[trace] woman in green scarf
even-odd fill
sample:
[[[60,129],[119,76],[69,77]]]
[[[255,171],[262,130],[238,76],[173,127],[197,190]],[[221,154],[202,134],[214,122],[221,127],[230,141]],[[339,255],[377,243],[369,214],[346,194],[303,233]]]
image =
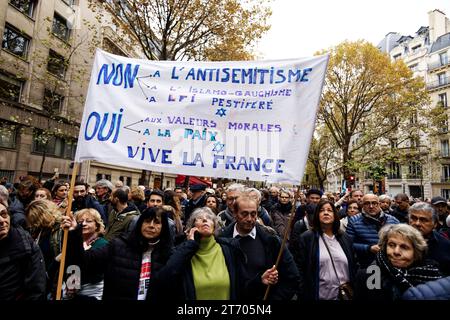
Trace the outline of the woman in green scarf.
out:
[[[251,296],[251,289],[264,284],[276,284],[278,277],[277,271],[273,268],[268,270],[258,279],[246,279],[244,266],[246,258],[240,249],[238,239],[215,238],[214,233],[218,228],[218,219],[210,208],[204,207],[195,210],[190,217],[186,225],[187,240],[177,247],[164,268],[158,274],[156,281],[162,289],[166,291],[168,296],[177,298],[181,300],[235,300],[246,297]]]

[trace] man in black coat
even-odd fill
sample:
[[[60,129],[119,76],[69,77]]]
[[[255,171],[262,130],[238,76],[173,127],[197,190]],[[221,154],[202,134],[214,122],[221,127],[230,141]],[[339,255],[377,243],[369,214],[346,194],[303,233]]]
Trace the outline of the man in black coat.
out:
[[[7,300],[45,300],[46,278],[46,274],[44,261],[40,249],[35,243],[29,234],[20,227],[11,226],[11,218],[5,201],[0,204],[0,301]]]
[[[106,227],[108,224],[108,216],[107,216],[103,206],[101,206],[97,200],[93,197],[87,193],[87,187],[85,183],[81,181],[77,181],[74,186],[73,197],[72,211],[75,213],[80,210],[88,208],[96,209],[100,214]]]
[[[206,185],[200,184],[195,184],[190,187],[190,191],[192,192],[192,196],[185,207],[184,220],[184,224],[188,221],[190,216],[195,209],[202,207],[206,205],[206,192],[205,194]]]
[[[281,241],[275,234],[271,233],[267,228],[256,223],[257,213],[257,204],[255,200],[244,195],[234,201],[233,215],[236,220],[226,228],[220,236],[228,238],[239,238],[240,246],[247,258],[247,262],[246,267],[248,275],[248,279],[253,279],[258,275],[262,275],[265,271],[275,265],[281,245]],[[282,257],[277,268],[278,272],[278,283],[271,287],[268,299],[273,300],[291,300],[298,288],[299,274],[292,256],[286,247],[283,251]],[[261,284],[254,292],[255,296],[248,298],[261,300],[264,296],[267,287]]]

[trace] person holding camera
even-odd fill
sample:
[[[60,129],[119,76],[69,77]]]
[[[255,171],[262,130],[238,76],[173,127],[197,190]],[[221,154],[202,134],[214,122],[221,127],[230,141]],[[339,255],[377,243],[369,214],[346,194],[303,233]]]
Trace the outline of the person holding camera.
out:
[[[350,300],[352,294],[351,289],[357,268],[354,256],[351,239],[340,229],[340,220],[336,209],[332,202],[327,199],[322,199],[317,206],[314,215],[312,223],[312,229],[305,232],[301,235],[296,252],[295,260],[300,274],[299,300]]]

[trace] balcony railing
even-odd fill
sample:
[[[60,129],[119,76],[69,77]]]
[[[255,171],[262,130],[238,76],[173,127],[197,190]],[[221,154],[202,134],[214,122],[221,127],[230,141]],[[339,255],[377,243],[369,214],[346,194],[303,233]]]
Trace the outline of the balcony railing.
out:
[[[439,68],[450,65],[450,61],[446,61],[442,62],[441,61],[437,62],[428,64],[428,70],[431,71],[432,71]]]
[[[444,183],[450,183],[450,177],[441,177],[441,182]]]
[[[428,84],[427,85],[427,89],[430,90],[435,89],[441,87],[448,86],[450,83],[450,77],[445,77],[433,82],[431,82]]]

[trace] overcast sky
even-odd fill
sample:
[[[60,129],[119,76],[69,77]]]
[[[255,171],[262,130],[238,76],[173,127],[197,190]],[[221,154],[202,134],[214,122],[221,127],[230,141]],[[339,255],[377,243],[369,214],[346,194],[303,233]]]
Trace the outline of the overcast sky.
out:
[[[428,26],[428,12],[435,9],[441,9],[450,19],[450,0],[273,0],[272,8],[271,29],[260,42],[258,48],[259,56],[263,59],[279,59],[312,56],[316,51],[334,46],[345,40],[353,40],[364,39],[377,45],[388,32],[398,32],[404,35],[413,35],[422,26]]]

